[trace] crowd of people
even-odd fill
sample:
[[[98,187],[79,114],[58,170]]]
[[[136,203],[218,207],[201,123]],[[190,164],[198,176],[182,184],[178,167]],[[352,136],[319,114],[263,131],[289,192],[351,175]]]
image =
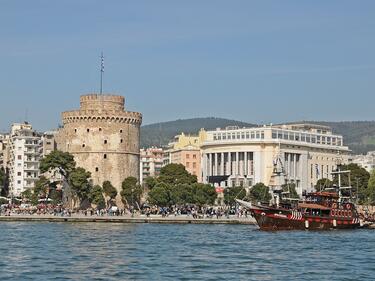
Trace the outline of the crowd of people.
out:
[[[0,206],[0,216],[23,215],[47,215],[67,217],[76,216],[117,216],[115,217],[124,216],[144,216],[148,217],[152,216],[171,217],[179,217],[183,216],[192,217],[193,219],[212,218],[230,218],[230,216],[235,216],[239,218],[247,218],[249,215],[248,211],[240,207],[220,206],[209,206],[183,205],[179,206],[163,207],[143,205],[139,208],[133,208],[133,207],[122,209],[115,206],[111,206],[107,208],[103,208],[74,209],[65,208],[61,205],[44,204],[40,204],[36,206],[32,206],[28,204],[5,204]]]

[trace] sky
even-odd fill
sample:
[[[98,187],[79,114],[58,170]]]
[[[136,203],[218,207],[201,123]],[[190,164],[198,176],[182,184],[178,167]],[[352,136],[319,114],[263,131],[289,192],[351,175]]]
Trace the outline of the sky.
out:
[[[342,121],[347,120],[375,120],[375,1],[318,0],[312,1],[271,0],[267,1],[237,0],[157,0],[118,1],[72,0],[57,1],[43,0],[0,0],[0,131],[8,131],[11,123],[27,120],[38,130],[55,129],[61,122],[61,112],[79,108],[79,95],[100,91],[100,52],[105,52],[104,93],[125,95],[127,110],[142,112],[144,124],[179,119],[214,116],[261,124],[308,120]]]

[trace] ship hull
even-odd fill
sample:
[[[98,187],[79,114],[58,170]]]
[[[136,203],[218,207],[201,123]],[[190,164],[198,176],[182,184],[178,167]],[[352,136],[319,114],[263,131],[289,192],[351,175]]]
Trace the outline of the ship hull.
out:
[[[354,229],[360,227],[360,223],[359,219],[355,218],[346,218],[346,219],[331,217],[309,217],[305,216],[298,212],[294,211],[290,211],[284,212],[277,210],[270,210],[254,209],[252,213],[258,225],[261,230],[269,231],[286,230],[320,230],[343,229]]]

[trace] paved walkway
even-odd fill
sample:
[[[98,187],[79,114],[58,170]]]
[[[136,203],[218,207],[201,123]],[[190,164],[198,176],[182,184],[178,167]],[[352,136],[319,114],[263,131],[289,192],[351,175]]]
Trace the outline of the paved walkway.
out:
[[[56,216],[50,215],[18,215],[14,214],[10,216],[0,216],[0,222],[20,221],[37,222],[35,221],[58,222],[90,222],[113,223],[154,223],[177,224],[239,224],[254,225],[255,221],[252,217],[244,218],[239,218],[232,215],[229,219],[223,217],[218,219],[216,218],[211,218],[195,219],[190,216],[176,216],[172,215],[168,217],[164,217],[156,215],[153,215],[148,218],[144,215],[132,217],[128,215],[124,216],[95,216],[73,215],[69,217]]]

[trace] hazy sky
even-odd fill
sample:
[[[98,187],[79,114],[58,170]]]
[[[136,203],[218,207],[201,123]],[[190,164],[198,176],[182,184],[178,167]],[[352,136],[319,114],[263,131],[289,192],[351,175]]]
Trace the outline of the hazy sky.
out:
[[[28,120],[39,130],[54,128],[59,124],[61,111],[79,108],[79,95],[99,91],[99,57],[102,50],[105,55],[104,91],[125,95],[127,109],[143,112],[145,124],[182,118],[213,116],[262,123],[301,120],[375,120],[375,1],[326,1],[300,1],[203,0],[95,1],[91,0],[37,1],[0,0],[0,131],[8,130],[11,122],[24,121],[27,112]]]

